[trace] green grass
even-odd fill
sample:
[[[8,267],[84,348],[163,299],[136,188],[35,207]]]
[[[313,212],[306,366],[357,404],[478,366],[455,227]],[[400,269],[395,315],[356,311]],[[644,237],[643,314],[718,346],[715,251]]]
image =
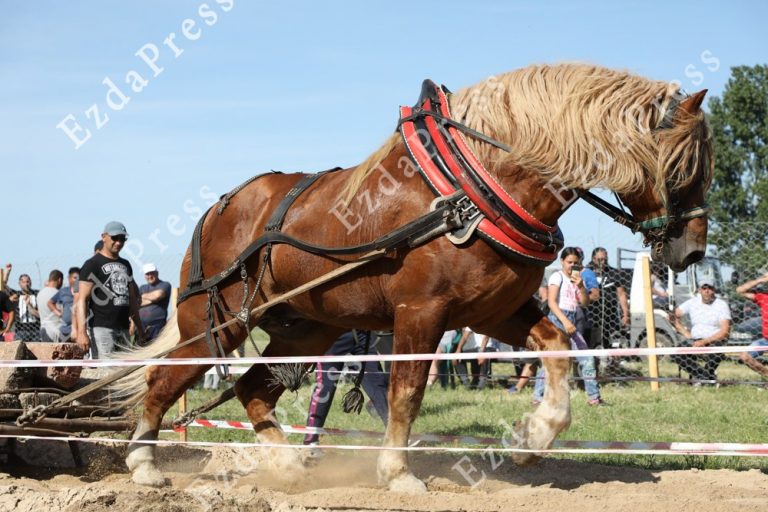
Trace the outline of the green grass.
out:
[[[660,392],[651,392],[649,383],[629,383],[602,385],[603,397],[611,406],[599,408],[586,406],[586,397],[582,391],[572,391],[572,423],[570,429],[558,436],[564,440],[767,443],[768,423],[768,390],[762,391],[753,386],[695,387],[677,384],[662,384]],[[501,387],[480,391],[441,389],[437,385],[427,391],[420,414],[414,425],[414,432],[501,438],[504,432],[504,421],[510,424],[533,410],[530,404],[532,385],[516,396],[511,396]],[[641,467],[647,469],[719,468],[746,469],[757,468],[768,472],[768,460],[757,457],[707,457],[604,455],[564,455],[564,457],[597,463]],[[350,386],[342,383],[338,390],[326,427],[383,431],[382,423],[364,412],[359,415],[342,413],[341,398]],[[305,385],[296,394],[286,393],[281,400],[278,418],[284,424],[304,424],[311,386]],[[255,436],[249,431],[192,428],[189,432],[189,440],[253,442]],[[243,408],[238,401],[234,400],[203,416],[208,418],[247,421]],[[755,380],[745,368],[726,361],[721,372],[729,378],[744,378]],[[193,408],[214,396],[213,392],[196,389],[189,393],[189,408]],[[331,444],[376,444],[375,440],[337,437],[333,438],[324,437],[321,442]],[[506,373],[506,364],[494,365],[496,374]],[[300,442],[301,436],[294,435],[289,438],[294,442]],[[168,416],[175,415],[175,407]],[[165,433],[167,439],[175,436]]]

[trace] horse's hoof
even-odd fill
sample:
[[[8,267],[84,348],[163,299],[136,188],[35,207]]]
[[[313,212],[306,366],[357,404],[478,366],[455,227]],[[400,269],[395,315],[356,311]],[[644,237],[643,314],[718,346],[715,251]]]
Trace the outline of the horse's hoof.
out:
[[[523,467],[531,466],[539,462],[542,457],[538,455],[531,453],[513,453],[511,456],[512,461],[518,466]]]
[[[388,489],[391,491],[412,494],[417,494],[426,493],[427,489],[426,485],[420,480],[410,473],[405,473],[389,481]]]
[[[529,452],[513,452],[509,455],[515,465],[523,467],[533,465],[541,459],[539,455]],[[512,443],[508,446],[511,448],[526,449],[530,448],[526,439],[522,437],[518,437],[516,443]],[[518,430],[517,432],[522,432],[522,430]]]
[[[521,420],[514,423],[512,434],[512,439],[508,446],[511,448],[526,449],[530,449],[532,440],[535,442],[535,436],[531,435],[531,429],[533,416],[529,415]],[[512,452],[510,457],[515,464],[522,467],[534,464],[542,458],[538,455],[530,452]]]
[[[166,485],[167,481],[160,471],[152,464],[148,462],[143,462],[134,469],[132,473],[132,481],[136,484],[153,487],[162,487]]]
[[[323,459],[327,455],[324,451],[317,446],[317,443],[313,443],[309,445],[304,449],[299,450],[300,461],[304,467],[312,467],[317,465],[319,461]]]
[[[276,449],[270,453],[269,462],[272,470],[276,471],[282,474],[291,475],[299,478],[307,472],[306,457],[304,450],[284,449]]]

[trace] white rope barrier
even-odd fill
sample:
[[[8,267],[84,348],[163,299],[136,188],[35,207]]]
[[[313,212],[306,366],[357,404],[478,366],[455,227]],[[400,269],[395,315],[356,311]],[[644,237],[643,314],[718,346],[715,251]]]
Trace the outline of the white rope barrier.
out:
[[[394,451],[460,453],[479,452],[556,454],[622,454],[645,455],[692,455],[715,456],[746,456],[759,457],[768,456],[768,444],[703,443],[646,443],[559,441],[563,448],[535,449],[514,448],[505,446],[476,448],[468,447],[426,447],[413,445],[404,447],[357,445],[320,445],[319,448],[346,451]],[[161,446],[173,446],[251,448],[308,449],[306,445],[272,443],[242,442],[183,441],[169,440],[146,440],[136,441],[124,439],[93,437],[85,438],[21,435],[0,435],[0,438],[67,442],[104,443],[126,444],[130,443]],[[575,445],[584,446],[579,448],[570,447]]]
[[[163,366],[227,364],[233,365],[342,362],[456,360],[491,359],[500,360],[577,357],[619,357],[657,355],[720,354],[767,351],[768,347],[737,346],[709,346],[705,347],[676,347],[621,349],[608,349],[545,351],[495,352],[439,354],[344,355],[293,357],[196,358],[84,360],[0,360],[0,368],[47,367],[120,367],[154,365]],[[729,456],[768,456],[768,444],[657,442],[556,441],[551,449],[525,449],[508,447],[504,440],[468,436],[452,436],[429,434],[416,434],[411,437],[417,443],[406,447],[391,447],[335,444],[319,446],[325,449],[342,450],[444,452],[455,453],[482,452],[563,454],[692,455]],[[205,447],[306,449],[301,445],[267,443],[217,442],[156,440],[141,443],[165,446],[180,445]],[[284,432],[294,434],[317,434],[369,438],[378,438],[383,435],[377,432],[337,429],[325,429],[292,425],[282,425]],[[131,443],[131,440],[95,437],[85,438],[25,435],[0,435],[0,438],[101,443]],[[190,425],[200,427],[251,430],[252,426],[245,422],[197,419]],[[462,447],[424,447],[416,446],[420,441],[429,442],[497,445],[480,448]],[[235,368],[233,373],[244,373],[247,368]]]
[[[768,444],[716,443],[666,442],[644,442],[556,440],[553,445],[553,449],[608,449],[631,450],[664,450],[675,453],[692,450],[718,453],[723,451],[734,452],[752,456],[768,456]],[[371,438],[380,439],[384,437],[384,432],[331,428],[313,427],[301,425],[288,425],[282,424],[281,428],[285,434],[310,434],[359,438]],[[451,443],[492,445],[503,446],[508,443],[502,439],[487,437],[448,435],[423,433],[410,435],[410,441],[441,443]],[[248,422],[225,420],[218,420],[196,419],[186,427],[229,429],[252,431],[254,427]]]
[[[656,348],[568,350],[550,351],[523,351],[455,353],[409,354],[340,355],[273,357],[213,358],[112,359],[64,360],[0,360],[0,368],[47,367],[71,367],[76,366],[92,368],[105,367],[209,365],[219,364],[234,365],[312,363],[343,362],[423,361],[442,360],[468,360],[485,359],[504,360],[577,357],[620,357],[658,355],[692,355],[721,354],[768,351],[768,347],[746,346],[730,347],[726,346],[704,347],[664,347]]]

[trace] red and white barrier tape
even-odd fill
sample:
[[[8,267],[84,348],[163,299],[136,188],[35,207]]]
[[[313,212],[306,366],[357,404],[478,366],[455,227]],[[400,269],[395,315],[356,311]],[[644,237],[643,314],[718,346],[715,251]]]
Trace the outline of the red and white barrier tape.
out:
[[[719,456],[754,456],[759,457],[768,456],[768,444],[706,443],[634,443],[587,441],[560,441],[561,448],[539,449],[528,449],[504,447],[484,447],[480,448],[460,447],[435,447],[409,446],[403,447],[356,445],[321,445],[320,448],[347,451],[395,451],[465,453],[472,452],[527,453],[552,454],[624,454],[647,455],[696,455]],[[304,445],[269,443],[255,443],[233,442],[226,443],[206,441],[142,440],[135,444],[166,446],[181,445],[199,447],[262,448],[307,449]],[[135,443],[131,440],[110,438],[81,438],[46,436],[13,435],[7,434],[0,437],[29,440],[74,441],[92,443],[107,443],[124,444]]]
[[[706,347],[664,347],[652,349],[644,348],[540,351],[461,353],[348,355],[335,355],[276,357],[210,358],[126,359],[86,360],[0,360],[0,368],[43,367],[62,367],[79,366],[92,368],[100,367],[157,366],[177,366],[222,364],[233,365],[347,362],[420,361],[447,360],[504,359],[504,360],[575,357],[618,357],[658,355],[681,355],[685,354],[696,355],[768,351],[768,347],[744,346],[732,347],[722,346]]]
[[[661,450],[673,453],[684,453],[699,452],[719,455],[722,451],[737,452],[745,455],[758,456],[768,456],[768,444],[714,443],[668,442],[641,442],[556,440],[553,445],[553,449],[632,450]],[[372,438],[381,439],[385,435],[381,432],[329,428],[311,427],[300,425],[281,425],[282,430],[288,434],[311,434],[360,438]],[[494,445],[505,445],[505,440],[487,437],[464,436],[429,434],[412,434],[409,441]],[[237,421],[196,419],[187,427],[197,427],[248,430],[254,429],[250,423]],[[331,445],[321,445],[326,448]],[[564,452],[557,450],[560,454]]]

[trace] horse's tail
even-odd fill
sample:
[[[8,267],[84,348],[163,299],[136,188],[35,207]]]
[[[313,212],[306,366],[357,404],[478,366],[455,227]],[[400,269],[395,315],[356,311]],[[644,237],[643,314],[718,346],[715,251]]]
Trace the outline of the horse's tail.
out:
[[[147,391],[147,374],[148,368],[140,369],[116,382],[110,386],[110,399],[113,405],[122,408],[133,408],[143,399]],[[172,348],[180,342],[180,334],[176,312],[174,312],[169,319],[157,338],[145,347],[125,350],[113,355],[114,359],[149,359]]]

